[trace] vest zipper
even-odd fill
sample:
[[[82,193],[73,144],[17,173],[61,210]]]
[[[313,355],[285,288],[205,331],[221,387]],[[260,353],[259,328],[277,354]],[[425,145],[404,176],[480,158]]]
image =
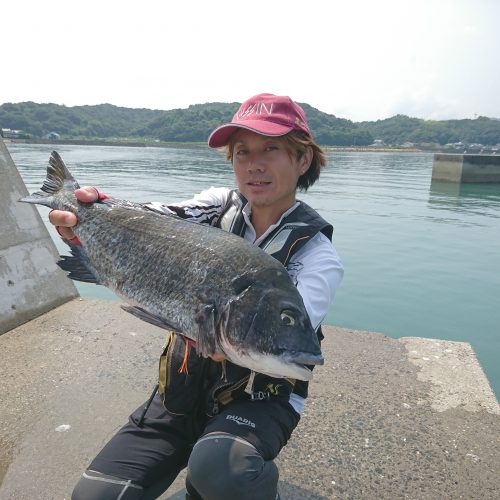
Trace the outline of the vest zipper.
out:
[[[172,366],[172,358],[174,347],[177,339],[177,335],[173,331],[171,334],[172,338],[167,352],[166,361],[165,360],[167,369],[165,376],[165,382],[164,401],[164,405],[166,400],[167,394],[168,383],[170,378]]]
[[[242,379],[236,382],[222,382],[218,384],[213,388],[211,393],[212,409],[212,415],[217,415],[219,412],[219,403],[223,405],[227,404],[231,399],[226,397],[231,395],[231,393],[239,388],[249,380],[249,374]],[[215,393],[221,391],[218,395]]]

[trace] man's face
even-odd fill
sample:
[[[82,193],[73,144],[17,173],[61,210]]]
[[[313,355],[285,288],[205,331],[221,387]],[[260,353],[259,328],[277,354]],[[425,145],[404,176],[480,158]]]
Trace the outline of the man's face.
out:
[[[243,196],[251,202],[252,207],[258,208],[271,207],[285,211],[295,202],[295,193],[298,180],[301,175],[306,172],[310,165],[312,158],[312,152],[308,150],[298,161],[296,154],[290,155],[283,139],[264,136],[247,130],[241,129],[236,135],[233,152],[233,167],[238,187]]]

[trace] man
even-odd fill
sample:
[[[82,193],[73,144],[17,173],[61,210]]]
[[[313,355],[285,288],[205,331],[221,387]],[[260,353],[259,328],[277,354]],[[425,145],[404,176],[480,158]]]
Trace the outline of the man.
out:
[[[188,467],[186,483],[188,498],[210,500],[277,499],[278,470],[273,460],[290,437],[300,418],[307,395],[307,383],[250,373],[248,369],[232,364],[216,353],[209,358],[198,357],[184,337],[170,332],[160,362],[159,387],[144,413],[142,406],[131,415],[129,421],[109,442],[92,462],[73,491],[73,499],[138,499],[155,498],[167,489],[182,468]],[[227,159],[231,160],[238,189],[211,188],[185,202],[167,205],[152,203],[146,206],[152,210],[216,226],[239,235],[264,249],[285,265],[303,299],[312,324],[322,339],[321,326],[343,274],[342,264],[331,243],[332,227],[311,208],[295,199],[297,189],[307,190],[318,178],[325,161],[324,153],[313,140],[302,108],[288,97],[261,94],[244,101],[231,122],[214,129],[208,140],[209,147],[225,149]],[[74,238],[71,228],[77,223],[76,216],[68,212],[54,211],[48,216],[64,238]],[[77,199],[86,202],[96,202],[102,195],[93,186],[76,190]]]

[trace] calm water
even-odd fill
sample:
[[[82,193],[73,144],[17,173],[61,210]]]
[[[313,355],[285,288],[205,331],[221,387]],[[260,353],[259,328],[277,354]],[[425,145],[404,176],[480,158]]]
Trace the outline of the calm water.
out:
[[[345,278],[326,320],[327,324],[382,332],[392,337],[415,336],[471,342],[496,393],[500,395],[500,185],[457,185],[431,183],[432,154],[331,153],[329,169],[322,176],[320,183],[301,198],[322,213],[335,226],[334,241],[346,268]],[[60,146],[58,150],[80,183],[97,185],[106,193],[136,201],[172,201],[184,199],[210,185],[233,186],[232,175],[221,154],[202,147],[182,148],[137,148]],[[9,145],[9,149],[30,192],[40,187],[52,146],[42,145]],[[79,286],[82,296],[113,297],[106,289],[92,285]],[[58,248],[64,249],[51,227]],[[48,210],[41,208],[42,215],[46,221]]]

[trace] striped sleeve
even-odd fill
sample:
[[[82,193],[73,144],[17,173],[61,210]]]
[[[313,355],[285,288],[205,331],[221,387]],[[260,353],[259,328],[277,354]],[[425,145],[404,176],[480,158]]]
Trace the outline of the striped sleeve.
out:
[[[164,204],[160,202],[153,202],[144,204],[145,207],[162,214],[175,215],[183,219],[189,220],[193,222],[202,223],[213,225],[217,222],[219,216],[226,205],[230,191],[228,188],[218,188],[212,187],[201,192],[190,199],[181,202]]]

